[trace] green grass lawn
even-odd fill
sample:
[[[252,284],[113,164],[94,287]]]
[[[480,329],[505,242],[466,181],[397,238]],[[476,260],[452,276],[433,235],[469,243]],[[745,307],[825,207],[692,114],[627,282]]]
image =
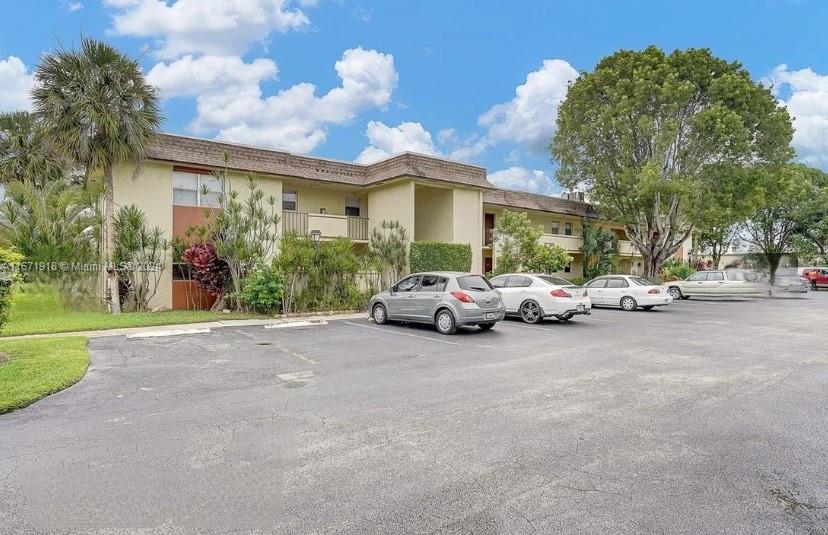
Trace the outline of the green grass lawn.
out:
[[[0,414],[24,407],[48,395],[66,388],[77,382],[85,374],[89,361],[89,354],[87,350],[87,339],[83,337],[58,337],[58,338],[0,341]]]
[[[133,312],[111,315],[102,310],[71,310],[64,307],[57,292],[37,289],[25,285],[16,289],[13,296],[8,321],[0,330],[0,337],[4,337],[31,334],[58,333],[80,331],[163,325],[261,317],[253,314],[200,311],[189,311]]]

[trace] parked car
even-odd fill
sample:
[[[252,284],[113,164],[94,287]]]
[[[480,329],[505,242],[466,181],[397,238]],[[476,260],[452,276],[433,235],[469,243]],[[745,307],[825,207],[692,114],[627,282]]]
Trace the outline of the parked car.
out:
[[[669,295],[666,288],[641,277],[626,275],[610,275],[596,278],[583,285],[594,306],[608,306],[619,307],[626,311],[633,311],[640,307],[645,310],[649,310],[656,306],[664,306],[673,302],[673,298]]]
[[[453,334],[459,326],[478,326],[483,330],[488,330],[505,317],[505,308],[500,294],[485,277],[476,274],[457,272],[431,272],[412,274],[399,281],[388,290],[375,295],[370,299],[369,310],[375,323],[381,325],[389,321],[421,322],[435,325],[438,331],[443,334]]]
[[[668,291],[674,299],[687,299],[693,296],[735,296],[758,295],[765,293],[762,287],[758,282],[758,275],[752,271],[739,269],[729,269],[725,270],[705,271],[696,272],[685,280],[672,281],[667,283]]]
[[[774,283],[774,288],[790,293],[806,293],[810,291],[811,287],[811,282],[805,277],[798,275],[795,270],[780,270],[776,275]]]
[[[514,273],[495,276],[491,281],[493,286],[500,291],[507,315],[519,316],[524,322],[534,324],[551,317],[566,321],[577,315],[590,314],[592,303],[585,290],[562,278],[541,274],[520,274]]]
[[[813,268],[807,268],[803,270],[801,275],[808,281],[812,290],[816,290],[822,287],[828,287],[828,268],[824,267],[815,267]]]

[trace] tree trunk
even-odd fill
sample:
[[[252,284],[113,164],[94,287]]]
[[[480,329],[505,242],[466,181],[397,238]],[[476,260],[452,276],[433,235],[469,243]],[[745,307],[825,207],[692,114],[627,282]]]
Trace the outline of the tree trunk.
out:
[[[109,291],[109,309],[112,314],[117,314],[121,313],[118,279],[114,264],[114,251],[115,247],[114,226],[114,188],[112,172],[112,165],[107,165],[104,170],[105,180],[105,208],[104,231],[105,238],[104,245],[104,260],[107,266],[106,275],[106,285]]]

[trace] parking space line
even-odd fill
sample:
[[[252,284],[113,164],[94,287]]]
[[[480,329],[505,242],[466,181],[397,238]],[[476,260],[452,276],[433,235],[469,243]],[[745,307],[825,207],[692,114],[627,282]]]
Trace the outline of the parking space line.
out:
[[[509,322],[498,322],[496,327],[505,326],[536,330],[557,331],[559,330],[557,328],[545,327],[542,325],[533,324],[535,325],[528,325],[519,323]]]
[[[425,336],[416,335],[416,334],[400,332],[395,330],[390,330],[378,327],[346,321],[343,323],[350,325],[378,331],[386,333],[402,335],[444,344],[453,345],[462,345],[459,343],[446,340],[441,340]]]

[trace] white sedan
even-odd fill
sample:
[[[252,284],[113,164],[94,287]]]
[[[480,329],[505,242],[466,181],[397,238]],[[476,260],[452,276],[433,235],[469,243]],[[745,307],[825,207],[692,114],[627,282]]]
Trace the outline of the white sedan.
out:
[[[625,275],[610,275],[598,277],[585,284],[584,287],[592,301],[593,306],[608,306],[619,307],[626,311],[633,311],[640,307],[645,310],[649,310],[656,306],[664,306],[673,302],[673,297],[668,294],[665,287],[653,283],[641,277]]]
[[[592,304],[584,289],[573,285],[570,281],[557,277],[538,274],[515,274],[498,275],[491,280],[492,285],[500,291],[506,310],[506,315],[519,315],[525,323],[537,323],[546,318],[553,317],[566,322],[576,315],[590,314]]]

